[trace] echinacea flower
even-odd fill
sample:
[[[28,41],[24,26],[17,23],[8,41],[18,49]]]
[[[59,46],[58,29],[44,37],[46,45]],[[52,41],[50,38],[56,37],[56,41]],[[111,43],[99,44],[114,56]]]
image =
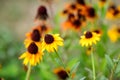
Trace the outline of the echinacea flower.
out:
[[[63,46],[63,40],[60,36],[59,38],[59,34],[53,34],[55,35],[51,34],[45,34],[42,44],[42,48],[46,49],[48,52],[54,52],[54,50],[57,50],[58,46]]]
[[[96,42],[100,40],[100,35],[95,33],[96,32],[92,32],[88,31],[83,33],[85,34],[82,36],[81,37],[81,38],[79,42],[82,46],[87,46],[85,47],[92,46],[93,43],[96,44]]]
[[[112,42],[116,42],[118,39],[119,37],[120,39],[120,27],[118,27],[115,25],[113,25],[108,31],[108,35],[110,39]]]
[[[31,42],[35,42],[37,46],[41,46],[41,35],[39,30],[37,29],[33,29],[33,31],[26,34],[28,35],[26,35],[27,37],[24,42],[26,48],[27,47],[28,47]]]
[[[38,46],[33,42],[28,46],[26,53],[25,51],[19,58],[20,59],[24,59],[23,64],[25,65],[29,64],[33,66],[37,65],[42,59],[42,57],[44,53],[42,51],[44,50],[39,50]]]

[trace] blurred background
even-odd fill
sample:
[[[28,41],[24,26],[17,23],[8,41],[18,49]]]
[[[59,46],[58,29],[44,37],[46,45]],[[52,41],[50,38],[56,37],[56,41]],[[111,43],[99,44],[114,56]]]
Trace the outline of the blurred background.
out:
[[[47,6],[48,10],[48,12],[51,16],[51,12],[49,11],[49,7],[47,3],[43,0],[0,0],[0,78],[4,78],[4,80],[24,80],[26,73],[26,71],[27,67],[22,65],[22,60],[18,60],[19,55],[25,51],[25,49],[23,44],[23,40],[25,39],[25,34],[29,31],[30,31],[33,26],[35,25],[34,20],[38,6],[43,5]],[[50,77],[47,76],[51,76],[52,80],[56,80],[56,76],[52,74],[52,69],[51,72],[47,72],[48,69],[50,69],[49,62],[48,64],[42,63],[41,64],[42,66],[35,67],[35,68],[33,71],[34,74],[32,75],[31,80],[50,80]],[[54,16],[62,11],[66,2],[71,2],[75,0],[54,0],[52,6],[54,14]],[[117,6],[120,2],[120,0],[114,0]],[[89,0],[90,2],[93,1],[94,3],[98,0]]]

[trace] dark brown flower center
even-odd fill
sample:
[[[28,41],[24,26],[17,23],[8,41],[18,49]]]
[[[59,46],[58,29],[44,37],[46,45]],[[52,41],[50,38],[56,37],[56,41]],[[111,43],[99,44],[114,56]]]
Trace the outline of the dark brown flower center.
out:
[[[63,13],[63,14],[67,14],[68,12],[68,10],[64,10]]]
[[[70,13],[68,16],[68,20],[72,21],[73,18],[75,18],[74,14]]]
[[[41,31],[43,32],[47,30],[47,27],[44,25],[41,26]]]
[[[36,29],[34,30],[33,30],[31,38],[33,41],[39,42],[41,37],[40,32]]]
[[[62,70],[57,73],[57,74],[60,79],[65,80],[68,78],[68,75],[66,71]]]
[[[81,5],[85,5],[85,0],[76,0],[78,4],[79,3]]]
[[[81,23],[79,19],[77,19],[73,21],[73,25],[77,28],[80,27]]]
[[[96,30],[92,31],[98,34],[101,32],[98,30]]]
[[[99,1],[106,2],[106,0],[105,0],[101,0]]]
[[[71,4],[70,8],[74,10],[75,8],[76,10],[76,5],[75,4]]]
[[[27,49],[29,53],[34,54],[36,54],[38,52],[38,48],[36,44],[33,42],[28,46],[28,49]]]
[[[47,44],[49,44],[53,43],[54,39],[54,37],[52,35],[48,34],[46,34],[44,39]]]
[[[120,33],[120,28],[117,29],[118,33]]]
[[[116,8],[116,6],[114,5],[112,5],[107,9],[111,10],[109,9],[115,10]]]
[[[40,6],[38,9],[36,18],[44,19],[44,20],[48,18],[47,10],[45,6]]]
[[[115,10],[113,14],[113,15],[117,15],[119,12],[119,10],[115,9]]]
[[[91,38],[93,36],[91,32],[89,31],[87,31],[85,35],[86,38]]]
[[[88,16],[91,17],[95,17],[95,9],[91,7],[92,8],[88,8],[87,10],[88,12]]]

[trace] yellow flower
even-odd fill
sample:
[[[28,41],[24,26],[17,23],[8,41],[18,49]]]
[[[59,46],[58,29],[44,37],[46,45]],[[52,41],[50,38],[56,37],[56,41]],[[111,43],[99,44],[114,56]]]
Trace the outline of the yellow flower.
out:
[[[108,30],[108,35],[110,39],[112,42],[116,42],[120,36],[120,27],[118,27],[115,25],[113,25],[111,29]]]
[[[98,4],[101,9],[105,4],[107,1],[105,0],[99,0],[99,3]]]
[[[54,48],[56,51],[58,47],[56,46],[60,45],[58,46],[63,46],[63,40],[60,36],[59,38],[59,34],[53,34],[55,35],[51,34],[46,34],[43,40],[42,44],[42,48],[47,50],[49,52],[54,52]]]
[[[66,71],[61,67],[54,69],[54,72],[60,79],[65,80],[69,77]]]
[[[99,34],[101,36],[103,33],[101,29],[95,29],[91,31],[96,32],[94,33]]]
[[[24,42],[26,48],[32,43],[30,42],[35,42],[37,46],[39,46],[40,48],[41,44],[41,35],[39,30],[37,29],[33,29],[33,31],[26,34],[27,37]]]
[[[96,43],[96,42],[100,40],[100,35],[95,33],[96,32],[92,32],[88,31],[83,33],[85,34],[83,36],[82,35],[80,40],[79,43],[83,46],[87,46],[85,47],[90,46],[94,43],[95,45]]]
[[[62,67],[55,68],[53,72],[59,77],[60,80],[65,80],[70,76],[68,76],[67,72],[70,73],[70,69],[66,69],[66,70]],[[72,73],[71,77],[72,77],[72,79],[75,77],[75,73]],[[68,71],[66,72],[66,71]]]
[[[44,53],[42,51],[44,50],[39,50],[37,45],[33,42],[28,46],[28,47],[26,52],[22,54],[19,58],[19,59],[23,59],[24,58],[23,64],[26,65],[29,63],[30,65],[34,66],[42,60],[42,57]]]

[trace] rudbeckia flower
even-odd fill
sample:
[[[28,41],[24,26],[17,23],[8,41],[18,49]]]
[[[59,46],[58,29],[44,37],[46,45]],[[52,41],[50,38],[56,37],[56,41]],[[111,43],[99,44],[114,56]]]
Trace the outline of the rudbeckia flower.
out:
[[[85,47],[92,46],[93,43],[96,44],[96,42],[100,40],[100,35],[95,33],[96,32],[92,32],[88,31],[83,33],[85,34],[82,36],[81,37],[81,38],[79,42],[82,46],[87,46]]]
[[[96,32],[94,33],[99,34],[101,37],[102,33],[102,30],[100,29],[95,29],[91,31]]]
[[[63,46],[63,40],[60,36],[59,38],[59,34],[53,34],[55,35],[51,34],[45,34],[42,44],[42,48],[46,49],[48,52],[54,52],[54,50],[57,50],[58,46]]]
[[[87,7],[86,10],[86,18],[91,21],[92,21],[96,18],[97,18],[96,12],[94,8],[92,7]]]
[[[59,80],[65,80],[69,77],[66,71],[61,67],[54,69],[54,73],[61,79]]]
[[[37,13],[35,19],[36,20],[46,20],[48,17],[47,10],[45,6],[39,6],[38,11],[37,9]]]
[[[99,7],[102,8],[105,4],[107,1],[108,0],[99,0]]]
[[[28,47],[26,52],[22,54],[19,58],[19,59],[23,59],[24,58],[23,64],[25,65],[29,64],[33,66],[37,65],[37,63],[38,63],[42,60],[43,52],[42,51],[44,50],[39,50],[37,45],[33,42],[32,42]]]
[[[119,37],[120,39],[120,27],[118,27],[115,25],[111,27],[108,31],[108,35],[110,39],[112,42],[116,42],[118,39]]]
[[[108,11],[106,13],[106,18],[112,20],[120,18],[120,11],[119,7],[116,7],[116,6],[112,4],[108,9]]]
[[[27,47],[28,47],[31,42],[35,42],[37,46],[41,46],[41,34],[39,30],[37,29],[33,29],[33,31],[26,34],[27,37],[24,42],[26,48]]]

